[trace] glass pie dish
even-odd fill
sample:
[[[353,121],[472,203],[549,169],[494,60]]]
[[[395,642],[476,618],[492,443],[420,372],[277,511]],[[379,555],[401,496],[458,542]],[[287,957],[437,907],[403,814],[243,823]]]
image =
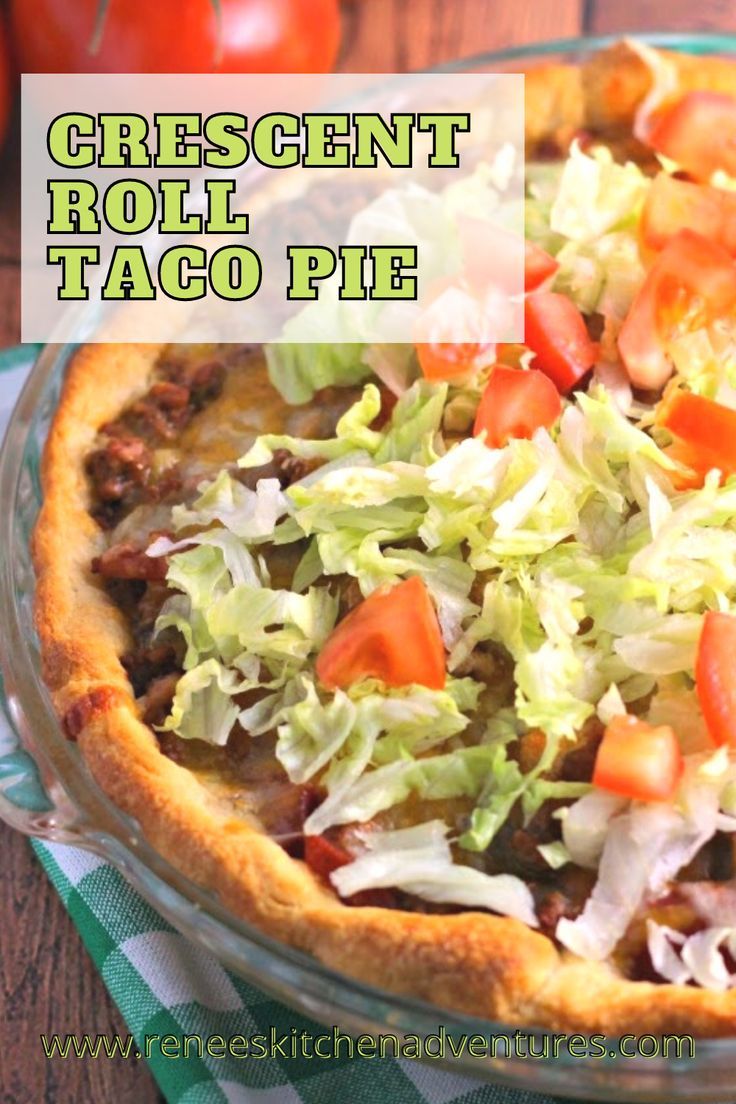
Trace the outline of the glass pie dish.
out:
[[[215,955],[228,968],[309,1017],[354,1033],[435,1035],[441,1025],[449,1035],[513,1035],[516,1026],[461,1015],[360,984],[275,941],[227,912],[215,899],[171,867],[143,840],[135,823],[110,803],[93,781],[74,744],[64,738],[40,676],[39,652],[32,619],[34,580],[29,544],[41,500],[39,469],[43,445],[74,346],[47,346],[38,358],[11,419],[0,459],[0,510],[5,521],[0,538],[0,609],[4,610],[0,646],[8,736],[0,735],[0,817],[25,833],[90,849],[119,868],[138,891],[180,931]],[[718,1101],[733,1096],[736,1039],[698,1040],[694,1057],[623,1057],[613,1041],[601,1057],[574,1057],[566,1053],[543,1059],[506,1056],[501,1046],[497,1058],[475,1058],[465,1052],[451,1063],[452,1071],[518,1087],[590,1100],[643,1101]],[[602,38],[550,43],[492,54],[445,66],[445,70],[515,69],[538,60],[576,62],[613,40]],[[645,41],[694,53],[736,55],[736,36],[649,35]],[[534,1033],[533,1053],[543,1052],[545,1032]]]

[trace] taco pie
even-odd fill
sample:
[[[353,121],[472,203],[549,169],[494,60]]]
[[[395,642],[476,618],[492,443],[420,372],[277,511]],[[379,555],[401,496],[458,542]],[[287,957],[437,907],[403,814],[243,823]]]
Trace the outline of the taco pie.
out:
[[[44,676],[60,720],[99,785],[168,860],[255,926],[354,978],[456,1010],[514,1023],[577,1031],[674,1030],[724,1036],[736,1032],[736,219],[736,65],[729,60],[687,57],[622,43],[578,66],[547,66],[527,72],[525,345],[295,346],[86,345],[73,358],[43,457],[44,502],[33,540]],[[451,217],[440,192],[437,217]]]

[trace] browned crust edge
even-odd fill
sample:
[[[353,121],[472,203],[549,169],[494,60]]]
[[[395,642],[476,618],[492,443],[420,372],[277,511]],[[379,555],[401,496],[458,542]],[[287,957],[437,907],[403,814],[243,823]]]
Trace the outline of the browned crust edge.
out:
[[[83,464],[100,424],[115,416],[145,385],[159,348],[148,345],[84,346],[73,359],[44,453],[42,475],[45,499],[33,537],[33,558],[37,575],[36,616],[43,657],[43,673],[60,720],[74,707],[83,722],[77,740],[93,776],[108,797],[139,822],[147,839],[174,867],[216,894],[231,911],[270,935],[311,954],[325,964],[353,978],[458,1011],[517,1025],[531,1025],[572,1032],[685,1032],[703,1037],[736,1034],[736,990],[720,993],[689,987],[627,981],[606,964],[584,961],[559,951],[550,939],[514,920],[473,912],[447,916],[345,906],[313,876],[305,864],[288,856],[279,845],[246,823],[223,812],[191,773],[162,755],[150,729],[142,723],[120,657],[128,644],[125,622],[89,570],[90,560],[104,547],[104,536],[88,513],[89,493]]]

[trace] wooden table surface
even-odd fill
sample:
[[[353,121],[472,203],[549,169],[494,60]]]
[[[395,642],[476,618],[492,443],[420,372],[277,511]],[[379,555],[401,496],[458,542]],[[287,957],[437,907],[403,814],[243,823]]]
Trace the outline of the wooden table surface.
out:
[[[0,825],[0,1063],[0,1104],[108,1104],[149,1104],[163,1100],[145,1066],[123,1060],[45,1060],[40,1049],[39,1032],[127,1032],[64,909],[23,838]],[[344,43],[339,67],[347,71],[403,71],[510,45],[575,35],[637,30],[736,30],[736,4],[731,0],[563,0],[349,0],[344,9]],[[12,135],[0,171],[0,347],[19,341],[19,238],[17,133]]]

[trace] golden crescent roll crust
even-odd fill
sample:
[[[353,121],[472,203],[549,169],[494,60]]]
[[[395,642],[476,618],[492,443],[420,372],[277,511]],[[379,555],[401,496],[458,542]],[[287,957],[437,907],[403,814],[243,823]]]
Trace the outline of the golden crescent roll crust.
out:
[[[630,43],[623,41],[595,54],[580,69],[584,125],[598,132],[612,133],[630,130],[637,108],[652,87],[651,71],[642,56]],[[736,94],[736,64],[729,58],[696,56],[668,51],[658,51],[660,59],[673,70],[679,94],[700,90]]]

